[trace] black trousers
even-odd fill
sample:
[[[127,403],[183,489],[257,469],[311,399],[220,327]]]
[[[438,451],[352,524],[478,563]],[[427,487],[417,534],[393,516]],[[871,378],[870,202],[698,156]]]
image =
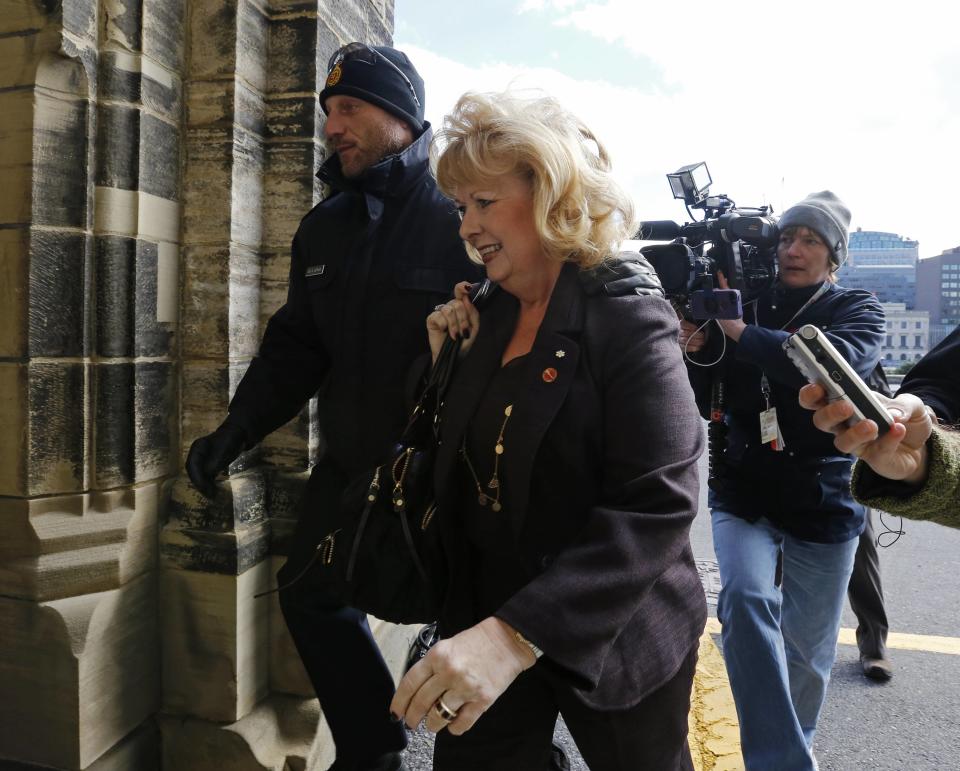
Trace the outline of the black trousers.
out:
[[[599,711],[586,706],[574,694],[571,688],[546,677],[538,665],[521,674],[469,731],[458,737],[444,730],[436,736],[433,771],[545,771],[550,763],[552,738],[558,713],[562,715],[590,771],[692,771],[693,766],[687,741],[690,694],[697,661],[697,649],[695,645],[675,676],[632,708],[619,711]]]
[[[872,523],[873,513],[872,509],[868,509],[866,515],[866,526],[860,537],[848,589],[848,599],[858,622],[858,627],[856,632],[858,647],[861,655],[871,658],[885,658],[888,621],[885,610],[876,540]]]
[[[407,743],[404,727],[390,719],[389,705],[395,691],[393,678],[372,635],[364,613],[353,608],[326,605],[318,600],[319,591],[311,582],[312,570],[303,568],[309,564],[324,533],[319,533],[316,512],[323,506],[338,505],[339,487],[331,484],[330,478],[316,469],[309,482],[299,509],[299,517],[288,561],[278,573],[277,580],[281,587],[294,582],[279,592],[280,604],[287,626],[316,693],[336,744],[338,761],[351,762],[364,760],[403,749]]]

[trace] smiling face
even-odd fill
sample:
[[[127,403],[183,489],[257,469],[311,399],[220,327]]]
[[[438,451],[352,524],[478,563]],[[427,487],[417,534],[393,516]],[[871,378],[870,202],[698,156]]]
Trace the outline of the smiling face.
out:
[[[505,174],[488,183],[462,185],[455,190],[455,199],[461,218],[460,237],[475,249],[484,263],[488,277],[513,294],[559,271],[560,265],[546,256],[535,224],[532,188],[528,178],[517,174]]]
[[[816,232],[802,226],[788,228],[781,234],[777,250],[779,269],[779,280],[785,287],[800,288],[820,284],[831,275],[830,249]]]
[[[339,156],[343,175],[348,178],[358,177],[367,169],[389,155],[398,153],[413,142],[413,134],[408,124],[375,105],[352,96],[338,94],[326,98],[325,107],[328,113],[324,130],[331,147]]]

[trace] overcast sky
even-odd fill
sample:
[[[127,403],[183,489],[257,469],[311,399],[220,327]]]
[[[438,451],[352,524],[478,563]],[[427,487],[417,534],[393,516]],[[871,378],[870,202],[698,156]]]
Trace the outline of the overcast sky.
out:
[[[770,203],[779,212],[812,191],[830,188],[849,204],[854,227],[895,232],[920,241],[921,258],[960,244],[960,147],[960,48],[955,35],[960,11],[946,0],[824,0],[745,2],[606,0],[477,0],[439,4],[432,0],[395,0],[395,45],[408,53],[427,83],[427,118],[436,125],[465,90],[498,91],[510,87],[543,89],[582,117],[609,148],[619,180],[633,194],[640,219],[688,219],[681,202],[672,200],[665,174],[691,162],[707,161],[714,180],[711,192],[731,195],[742,207]]]

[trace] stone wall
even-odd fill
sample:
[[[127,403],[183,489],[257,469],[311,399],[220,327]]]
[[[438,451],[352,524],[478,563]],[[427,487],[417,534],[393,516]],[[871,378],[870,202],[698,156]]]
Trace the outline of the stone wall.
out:
[[[318,442],[308,411],[235,463],[212,504],[201,498],[180,474],[191,440],[217,426],[270,315],[284,301],[289,241],[299,220],[320,196],[313,173],[323,159],[322,116],[317,99],[329,53],[346,40],[390,41],[393,22],[393,0],[3,0],[0,16],[0,436],[0,767],[72,769],[272,769],[325,767],[330,742],[313,741],[320,717],[273,597],[254,600],[253,593],[270,587],[293,522],[293,505]],[[404,635],[381,629],[395,660],[402,655]]]

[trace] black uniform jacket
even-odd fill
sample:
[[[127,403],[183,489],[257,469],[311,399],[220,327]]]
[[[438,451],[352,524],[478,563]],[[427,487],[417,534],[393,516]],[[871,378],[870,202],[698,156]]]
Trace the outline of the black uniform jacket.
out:
[[[530,379],[513,404],[509,452],[501,460],[512,483],[504,489],[504,511],[516,512],[504,548],[521,566],[527,578],[496,614],[542,648],[545,653],[538,665],[577,689],[578,697],[596,709],[622,709],[633,705],[674,675],[705,627],[706,605],[689,543],[689,528],[698,508],[697,461],[703,446],[702,427],[677,344],[678,321],[670,305],[659,296],[586,296],[578,281],[576,265],[567,264],[562,271],[530,354]],[[478,338],[456,373],[446,399],[436,473],[443,541],[450,571],[441,622],[445,634],[457,632],[478,621],[470,612],[473,592],[464,552],[468,548],[458,520],[455,467],[465,430],[514,330],[519,306],[516,299],[501,290],[482,313]]]
[[[960,423],[960,328],[953,331],[914,366],[903,380],[898,392],[915,394],[935,411],[939,419],[950,426]]]
[[[458,232],[459,220],[453,204],[439,192],[428,168],[428,150],[431,134],[429,127],[410,147],[370,168],[360,180],[343,179],[336,155],[326,162],[317,175],[335,191],[304,217],[294,238],[286,304],[270,319],[258,355],[253,359],[231,402],[228,420],[241,424],[252,444],[292,418],[319,389],[319,422],[326,444],[325,459],[350,476],[384,461],[407,419],[406,376],[412,361],[428,350],[425,320],[435,305],[448,299],[456,282],[477,279],[481,270],[468,260]]]

